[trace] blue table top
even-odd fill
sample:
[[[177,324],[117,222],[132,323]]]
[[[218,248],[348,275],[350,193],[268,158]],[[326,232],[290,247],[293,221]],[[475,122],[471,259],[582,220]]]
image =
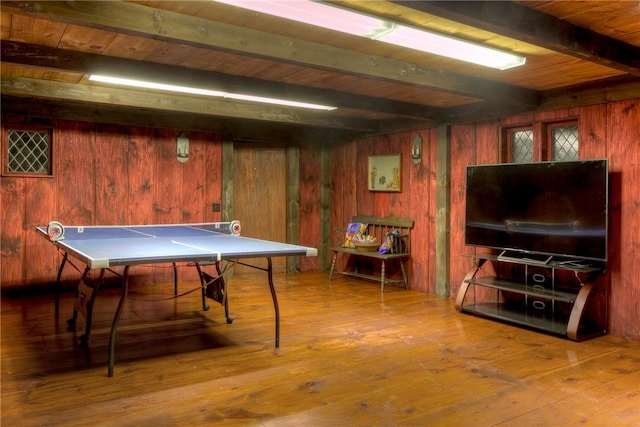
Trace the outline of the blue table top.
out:
[[[85,263],[91,268],[106,268],[114,266],[179,262],[215,262],[227,259],[285,256],[317,256],[317,249],[309,247],[250,238],[233,234],[229,223],[204,223],[200,224],[112,226],[64,226],[64,237],[60,240],[54,241],[57,247]],[[48,239],[47,227],[37,227],[37,231]]]

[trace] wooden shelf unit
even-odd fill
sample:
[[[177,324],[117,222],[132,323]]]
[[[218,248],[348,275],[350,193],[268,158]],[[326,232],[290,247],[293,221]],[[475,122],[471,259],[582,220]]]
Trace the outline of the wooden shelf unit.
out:
[[[458,292],[455,304],[458,311],[475,315],[565,337],[576,342],[606,334],[607,316],[607,293],[603,281],[605,269],[601,266],[580,261],[555,261],[551,259],[543,262],[537,260],[522,258],[504,258],[494,254],[479,254],[474,256],[473,266],[466,275]]]

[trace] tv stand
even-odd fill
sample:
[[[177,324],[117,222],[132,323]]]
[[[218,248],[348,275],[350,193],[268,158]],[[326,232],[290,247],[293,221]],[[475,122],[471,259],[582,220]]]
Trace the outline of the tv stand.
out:
[[[581,341],[605,334],[608,319],[606,286],[604,286],[604,267],[591,265],[585,260],[581,260],[531,259],[524,257],[504,256],[504,252],[499,255],[491,254],[478,254],[474,256],[473,266],[466,275],[457,294],[455,306],[458,311],[508,323],[564,337],[576,341]]]

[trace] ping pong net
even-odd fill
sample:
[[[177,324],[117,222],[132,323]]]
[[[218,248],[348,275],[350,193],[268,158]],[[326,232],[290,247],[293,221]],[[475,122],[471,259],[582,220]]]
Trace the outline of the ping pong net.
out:
[[[241,225],[239,221],[236,220],[228,222],[194,223],[190,224],[169,224],[135,225],[79,226],[65,226],[61,223],[57,221],[51,221],[46,228],[38,227],[39,231],[47,236],[50,240],[54,242],[62,240],[66,237],[72,239],[119,238],[130,237],[149,237],[160,238],[169,236],[172,237],[179,234],[202,231],[208,231],[222,234],[241,235]]]

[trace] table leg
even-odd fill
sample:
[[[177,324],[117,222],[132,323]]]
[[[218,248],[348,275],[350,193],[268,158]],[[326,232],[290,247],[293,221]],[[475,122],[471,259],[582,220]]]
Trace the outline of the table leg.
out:
[[[85,302],[84,311],[83,313],[85,317],[86,326],[85,327],[85,334],[81,335],[80,339],[81,343],[85,344],[88,342],[91,330],[92,322],[92,317],[93,307],[95,300],[97,296],[97,292],[103,281],[105,270],[103,267],[100,272],[99,278],[92,289],[88,298]]]
[[[331,282],[333,275],[337,259],[337,252],[335,252],[332,261],[330,271],[329,279]]]
[[[178,278],[177,267],[176,263],[172,263],[173,268],[174,284],[174,296],[177,296],[178,290]]]
[[[84,271],[80,279],[76,293],[72,318],[68,319],[67,322],[69,329],[74,331],[76,330],[76,326],[78,314],[83,305],[84,297],[82,291],[83,284],[90,270],[91,269],[87,266]]]
[[[58,270],[55,287],[54,291],[55,295],[55,307],[56,319],[58,318],[59,308],[59,302],[60,286],[61,276],[64,268],[68,259],[68,253],[65,252],[62,260]]]
[[[405,289],[409,289],[408,284],[407,274],[406,273],[404,263],[404,259],[400,258],[399,260],[402,274],[404,283],[405,285]]]
[[[273,281],[272,272],[273,271],[272,264],[272,259],[269,257],[267,257],[268,267],[267,271],[268,275],[268,280],[274,306],[275,314],[275,347],[278,348],[280,340],[280,321],[279,308],[275,289]]]
[[[123,284],[121,296],[112,324],[110,335],[109,343],[108,366],[108,376],[112,377],[114,372],[115,354],[115,345],[116,333],[121,314],[124,308],[128,293],[129,266],[127,265],[124,270]]]
[[[275,347],[278,348],[280,340],[280,316],[278,302],[275,287],[273,281],[273,269],[271,256],[266,258],[268,266],[265,268],[250,264],[241,262],[236,260],[235,263],[247,266],[248,267],[264,271],[268,273],[268,282],[274,306],[275,314]],[[230,323],[234,320],[229,317],[227,312],[228,306],[226,291],[226,286],[222,281],[225,303],[225,313],[227,316],[227,322]],[[215,280],[224,280],[218,263],[216,263],[216,267],[219,277]],[[203,277],[203,273],[201,273],[201,281]],[[204,283],[206,283],[205,279]]]

